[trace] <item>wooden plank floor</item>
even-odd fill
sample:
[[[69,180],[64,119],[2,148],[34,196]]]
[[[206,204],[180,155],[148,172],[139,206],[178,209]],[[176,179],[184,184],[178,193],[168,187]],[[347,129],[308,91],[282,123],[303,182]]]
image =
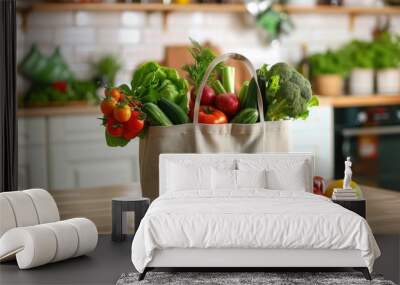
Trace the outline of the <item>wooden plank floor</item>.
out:
[[[86,189],[60,190],[51,192],[59,208],[62,219],[66,219],[76,217],[86,217],[90,219],[97,225],[99,233],[106,234],[111,233],[111,201],[112,197],[127,196],[141,197],[141,191],[138,184],[132,185],[124,186],[102,187]],[[367,202],[367,219],[372,229],[375,234],[400,234],[400,192],[386,190],[370,187],[363,186],[362,189]]]

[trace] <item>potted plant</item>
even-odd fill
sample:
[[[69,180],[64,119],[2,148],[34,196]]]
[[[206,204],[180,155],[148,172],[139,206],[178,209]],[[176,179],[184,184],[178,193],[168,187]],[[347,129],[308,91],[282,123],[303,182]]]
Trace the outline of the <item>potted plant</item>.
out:
[[[374,64],[376,69],[377,89],[378,94],[400,94],[400,36],[394,36],[389,33],[382,33],[374,42],[374,46],[375,60]]]
[[[343,91],[343,77],[346,73],[346,67],[343,60],[341,54],[329,50],[324,53],[320,53],[310,56],[308,60],[310,68],[310,74],[312,79],[313,87],[314,92],[319,95],[324,96],[337,96],[342,95]]]
[[[98,62],[93,63],[93,67],[95,74],[95,80],[101,83],[102,86],[114,86],[115,84],[115,79],[117,74],[120,70],[122,66],[119,60],[116,56],[112,55],[106,55],[102,57],[97,61]]]
[[[346,59],[349,64],[351,68],[349,79],[349,91],[351,95],[355,95],[360,96],[369,95],[374,93],[374,53],[373,44],[369,42],[357,40],[353,40],[348,44],[343,47],[340,51]]]
[[[348,65],[350,70],[349,83],[349,93],[352,95],[361,96],[370,95],[374,93],[374,52],[372,43],[366,41],[354,40],[349,43],[340,49],[340,51],[343,55]]]

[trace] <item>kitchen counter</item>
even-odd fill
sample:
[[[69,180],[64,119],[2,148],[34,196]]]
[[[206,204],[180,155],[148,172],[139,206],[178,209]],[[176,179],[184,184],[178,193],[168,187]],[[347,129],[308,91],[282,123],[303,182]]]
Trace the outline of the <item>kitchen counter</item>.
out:
[[[99,106],[88,105],[84,106],[75,106],[53,107],[49,107],[27,108],[22,108],[18,110],[17,115],[19,117],[37,117],[58,116],[75,115],[96,114],[96,113],[100,114]]]
[[[400,105],[400,95],[381,95],[377,94],[372,96],[339,96],[335,97],[319,96],[320,104],[322,106],[331,106],[335,108],[353,107],[370,106],[394,105]]]

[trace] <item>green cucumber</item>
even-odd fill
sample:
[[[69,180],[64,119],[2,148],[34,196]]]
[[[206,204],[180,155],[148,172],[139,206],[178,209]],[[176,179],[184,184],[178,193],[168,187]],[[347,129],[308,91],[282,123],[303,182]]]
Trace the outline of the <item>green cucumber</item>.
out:
[[[242,109],[249,108],[257,108],[257,86],[255,82],[254,78],[249,82],[249,86],[248,86],[246,95],[244,96],[243,103],[241,106]]]
[[[171,126],[173,125],[171,121],[169,119],[157,105],[153,103],[148,102],[143,105],[143,111],[145,112],[149,119],[154,125],[159,126]]]
[[[244,106],[244,101],[246,98],[246,97],[248,90],[249,85],[249,81],[244,81],[240,90],[239,94],[238,98],[239,97],[240,106]]]
[[[159,107],[170,120],[175,125],[188,123],[189,119],[187,115],[181,107],[173,102],[163,97],[159,99],[158,104]]]
[[[253,124],[257,122],[258,120],[259,113],[258,113],[257,109],[253,108],[246,108],[239,112],[231,121],[231,123],[242,124]]]

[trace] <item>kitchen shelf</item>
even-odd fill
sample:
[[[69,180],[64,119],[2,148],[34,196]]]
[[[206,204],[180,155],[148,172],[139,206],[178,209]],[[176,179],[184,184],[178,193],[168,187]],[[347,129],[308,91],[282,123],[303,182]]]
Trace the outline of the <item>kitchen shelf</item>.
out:
[[[345,96],[330,97],[324,96],[319,96],[320,104],[322,106],[331,106],[337,108],[345,107],[372,106],[395,105],[400,105],[400,94],[392,95],[385,95],[375,94],[371,96],[351,96],[353,95]]]
[[[164,4],[118,3],[45,3],[36,3],[31,7],[35,11],[91,11],[105,11],[109,12],[116,11],[133,11],[156,12],[216,12],[239,13],[247,12],[244,4]],[[374,15],[383,14],[400,14],[400,7],[351,7],[329,6],[324,5],[312,6],[277,5],[276,9],[283,10],[291,14],[300,13],[334,14],[348,14],[352,15],[365,14],[370,14]]]
[[[180,12],[234,12],[241,13],[246,11],[244,4],[185,4],[187,5],[179,4],[162,4],[154,3],[150,4],[132,3],[37,3],[32,6],[33,11],[101,11],[105,12],[126,11],[160,12],[171,12],[175,11]]]

